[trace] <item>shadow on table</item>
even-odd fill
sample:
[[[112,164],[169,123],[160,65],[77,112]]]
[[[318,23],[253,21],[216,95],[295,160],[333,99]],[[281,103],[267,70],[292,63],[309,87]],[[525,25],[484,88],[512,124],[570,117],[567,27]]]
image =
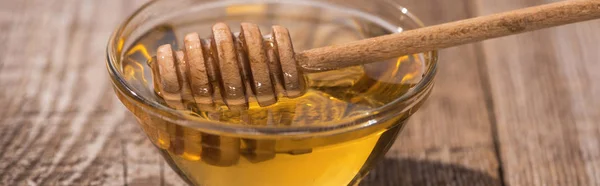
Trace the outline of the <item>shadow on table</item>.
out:
[[[395,159],[387,158],[377,166],[375,168],[368,176],[364,178],[360,185],[361,186],[426,186],[433,185],[437,186],[452,185],[465,185],[500,186],[500,180],[480,171],[472,170],[459,165],[428,161],[422,161],[411,159]]]

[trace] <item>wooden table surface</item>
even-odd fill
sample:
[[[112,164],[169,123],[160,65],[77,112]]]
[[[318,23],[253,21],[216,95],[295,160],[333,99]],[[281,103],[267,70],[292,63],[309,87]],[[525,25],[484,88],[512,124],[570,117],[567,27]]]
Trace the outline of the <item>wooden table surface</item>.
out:
[[[438,77],[435,90],[426,104],[412,119],[385,159],[362,184],[367,186],[430,185],[510,185],[514,186],[571,185],[600,185],[600,20],[582,23],[497,39],[448,49],[441,51]],[[108,36],[121,20],[147,0],[0,0],[0,185],[183,185],[179,178],[170,170],[136,124],[134,119],[114,96],[105,69],[105,48]],[[471,0],[402,0],[402,4],[430,25],[551,2],[555,0],[511,0],[493,1]]]

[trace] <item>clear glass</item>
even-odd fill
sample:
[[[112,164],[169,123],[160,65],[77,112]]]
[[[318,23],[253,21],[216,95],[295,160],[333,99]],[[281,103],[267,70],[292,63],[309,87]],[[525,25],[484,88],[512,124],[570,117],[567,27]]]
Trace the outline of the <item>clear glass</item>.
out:
[[[172,168],[189,184],[207,186],[252,185],[356,185],[383,156],[387,152],[408,119],[419,107],[430,93],[435,75],[437,58],[436,51],[411,55],[367,65],[320,73],[305,74],[312,91],[297,99],[281,99],[276,105],[265,108],[253,108],[239,116],[227,110],[219,110],[220,118],[209,117],[214,113],[198,111],[193,113],[179,111],[168,107],[153,93],[151,71],[144,60],[151,60],[160,44],[170,43],[177,47],[184,33],[196,32],[205,37],[210,36],[210,27],[217,22],[226,22],[236,32],[241,22],[257,23],[265,34],[275,24],[289,28],[296,51],[347,42],[422,27],[421,23],[403,7],[385,0],[314,0],[308,1],[286,0],[159,0],[147,3],[119,27],[110,39],[107,50],[107,65],[117,96],[136,117],[141,127]],[[340,91],[339,87],[358,90],[356,94]],[[255,115],[269,115],[268,119],[255,119]],[[406,69],[419,71],[415,74],[405,73]],[[316,101],[300,104],[301,99]],[[364,87],[364,81],[369,82],[368,88]]]

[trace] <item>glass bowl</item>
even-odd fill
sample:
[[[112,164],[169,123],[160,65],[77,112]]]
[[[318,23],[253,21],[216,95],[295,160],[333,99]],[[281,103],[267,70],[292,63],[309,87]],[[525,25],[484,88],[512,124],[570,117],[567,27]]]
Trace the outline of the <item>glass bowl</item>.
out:
[[[144,5],[124,22],[110,38],[107,49],[107,65],[116,95],[135,116],[143,130],[172,168],[189,184],[206,186],[239,185],[357,185],[375,163],[382,159],[411,115],[420,107],[431,91],[436,70],[437,51],[406,56],[396,59],[353,68],[361,70],[378,77],[390,70],[396,72],[403,64],[420,64],[421,73],[411,78],[412,82],[405,86],[392,87],[395,92],[403,91],[395,96],[390,96],[385,92],[372,92],[375,100],[385,100],[385,103],[361,112],[335,117],[341,113],[337,107],[324,106],[319,116],[332,116],[299,125],[290,124],[246,125],[204,118],[166,106],[152,90],[153,83],[150,69],[145,61],[152,60],[157,46],[170,43],[177,48],[184,33],[196,32],[205,37],[210,36],[211,26],[217,22],[225,22],[237,33],[241,22],[257,23],[264,32],[276,24],[289,28],[296,51],[352,41],[422,27],[422,23],[405,8],[385,0],[312,0],[308,1],[288,0],[156,0]],[[306,74],[312,86],[353,71],[346,69],[341,71]],[[328,93],[335,98],[335,92]]]

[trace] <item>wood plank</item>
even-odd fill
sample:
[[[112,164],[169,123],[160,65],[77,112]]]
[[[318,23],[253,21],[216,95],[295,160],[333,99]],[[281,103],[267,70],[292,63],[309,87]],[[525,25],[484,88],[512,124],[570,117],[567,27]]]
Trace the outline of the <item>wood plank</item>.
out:
[[[487,96],[483,84],[485,80],[479,73],[480,63],[485,62],[478,58],[480,54],[473,44],[440,51],[439,71],[433,93],[429,99],[424,105],[411,119],[382,163],[364,180],[363,185],[383,185],[387,186],[406,185],[502,185],[498,170],[500,165],[497,160],[492,132],[492,118],[488,113],[486,102]],[[402,5],[429,25],[442,23],[471,17],[471,10],[468,1],[454,1],[434,0],[414,1],[400,1]]]
[[[174,173],[161,173],[163,162],[136,125],[130,115],[114,95],[104,69],[106,39],[116,26],[126,16],[122,12],[130,13],[144,1],[121,1],[117,0],[103,1],[75,1],[71,0],[57,1],[0,1],[0,44],[0,102],[3,106],[0,111],[0,185],[138,185],[146,183],[169,185],[184,185],[175,177],[171,176],[169,181],[161,181],[161,175],[173,175]]]
[[[120,158],[120,153],[113,151],[102,151],[103,147],[115,147],[118,143],[118,138],[114,138],[113,131],[124,114],[123,109],[112,109],[112,105],[107,105],[108,110],[102,107],[98,107],[100,99],[114,96],[105,90],[109,87],[102,71],[97,71],[104,66],[96,61],[102,59],[104,51],[95,45],[102,45],[103,35],[95,35],[94,29],[101,32],[104,27],[108,28],[111,21],[110,17],[96,22],[91,21],[96,11],[92,10],[94,5],[89,2],[59,1],[25,1],[18,9],[14,10],[16,20],[12,25],[8,40],[8,44],[1,73],[4,90],[2,102],[4,109],[2,123],[2,131],[7,131],[2,140],[2,148],[0,182],[4,185],[46,185],[50,183],[59,184],[118,184],[123,183],[122,174],[110,174],[122,169],[120,164],[109,164]]]
[[[498,132],[502,162],[504,162],[505,181],[509,185],[600,185],[600,126],[598,122],[600,118],[600,100],[597,96],[600,92],[599,75],[600,67],[599,39],[600,21],[592,21],[483,42],[485,57],[487,62],[495,113],[498,119]],[[552,2],[551,0],[533,0],[527,1],[507,0],[478,2],[477,6],[481,15]]]

